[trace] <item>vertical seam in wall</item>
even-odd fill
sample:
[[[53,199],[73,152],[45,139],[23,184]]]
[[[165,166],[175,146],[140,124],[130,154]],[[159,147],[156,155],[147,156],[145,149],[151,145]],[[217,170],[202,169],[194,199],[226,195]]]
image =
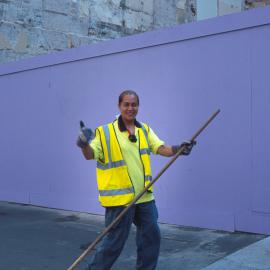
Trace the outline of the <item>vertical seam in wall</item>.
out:
[[[237,221],[236,218],[237,220],[237,212],[236,214],[234,210],[233,217],[233,231],[235,232],[237,229],[237,223],[236,225]]]
[[[251,29],[249,39],[250,37],[249,46],[249,66],[250,86],[250,131],[251,147],[250,151],[251,157],[250,163],[251,161],[250,167],[251,165],[251,174],[250,193],[250,209],[252,212],[252,208],[253,202],[252,204],[253,196],[252,192],[253,188],[254,170],[254,156],[253,158],[254,150],[253,152],[254,148],[253,129],[253,87],[252,68],[252,61],[252,39],[253,29]]]

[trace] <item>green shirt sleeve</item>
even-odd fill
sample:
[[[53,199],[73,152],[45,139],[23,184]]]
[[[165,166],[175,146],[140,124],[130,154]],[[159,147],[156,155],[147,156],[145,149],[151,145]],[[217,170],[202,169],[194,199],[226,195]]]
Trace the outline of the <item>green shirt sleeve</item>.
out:
[[[97,160],[103,160],[104,157],[100,137],[98,130],[96,130],[95,134],[95,138],[91,141],[90,146],[93,150],[94,154],[94,159]]]
[[[149,131],[148,136],[150,149],[153,154],[156,154],[158,149],[161,145],[164,145],[164,141],[160,140],[158,137],[150,127],[149,126]]]

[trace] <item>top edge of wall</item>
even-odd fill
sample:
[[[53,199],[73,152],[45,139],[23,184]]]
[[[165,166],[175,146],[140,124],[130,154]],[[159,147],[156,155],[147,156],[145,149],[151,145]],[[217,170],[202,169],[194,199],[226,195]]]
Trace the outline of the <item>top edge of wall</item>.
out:
[[[270,24],[270,7],[262,7],[214,18],[191,23],[181,24],[173,27],[163,28],[156,30],[124,37],[113,40],[106,41],[71,49],[67,49],[60,52],[47,54],[12,62],[6,63],[0,65],[0,76],[41,68],[92,58],[139,49],[187,40],[234,31]]]

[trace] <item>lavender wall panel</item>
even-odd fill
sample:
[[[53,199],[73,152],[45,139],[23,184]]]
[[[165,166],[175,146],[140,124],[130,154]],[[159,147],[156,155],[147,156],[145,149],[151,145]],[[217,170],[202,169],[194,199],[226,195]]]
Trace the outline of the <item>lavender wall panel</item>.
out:
[[[130,88],[137,91],[142,99],[138,119],[149,124],[164,141],[175,144],[189,138],[214,110],[220,107],[221,113],[213,123],[198,139],[198,143],[191,156],[181,158],[164,174],[156,185],[155,192],[162,222],[228,230],[237,230],[270,233],[270,206],[267,202],[267,196],[270,185],[267,181],[270,175],[267,165],[267,157],[270,151],[266,146],[269,130],[262,118],[268,111],[267,68],[270,28],[270,8],[265,8],[147,33],[77,49],[0,66],[0,118],[1,124],[0,145],[0,199],[95,213],[103,213],[103,209],[98,205],[95,175],[95,162],[85,161],[74,144],[78,131],[78,121],[82,119],[93,128],[114,119],[117,112],[117,97],[122,89]],[[169,161],[158,156],[152,156],[154,175]]]
[[[253,93],[252,106],[253,110],[252,119],[253,127],[252,131],[253,137],[253,175],[252,182],[253,186],[252,191],[252,209],[256,211],[270,213],[270,204],[269,197],[270,191],[269,178],[270,172],[269,161],[270,143],[269,145],[270,131],[269,126],[267,123],[268,116],[270,116],[270,109],[269,105],[270,97],[270,80],[269,76],[270,64],[270,54],[264,52],[261,48],[263,43],[268,49],[270,46],[270,32],[265,30],[267,28],[263,28],[256,32],[253,32],[252,60],[252,71],[253,75],[252,88]]]
[[[251,98],[251,144],[252,158],[251,169],[252,169],[250,182],[243,178],[242,185],[246,190],[242,197],[242,207],[239,208],[236,214],[236,227],[238,230],[253,231],[265,233],[269,233],[270,224],[270,220],[269,216],[270,212],[269,194],[270,190],[269,179],[270,175],[269,160],[270,147],[268,142],[270,134],[270,130],[267,124],[267,119],[270,114],[269,104],[270,96],[269,88],[270,80],[268,75],[270,66],[269,64],[270,58],[270,54],[262,48],[269,48],[270,44],[270,32],[268,26],[262,26],[262,27],[252,29],[250,37],[251,39],[250,64],[251,68],[250,70],[251,74],[250,79],[252,100]],[[240,190],[243,189],[239,185],[239,196],[241,196]]]

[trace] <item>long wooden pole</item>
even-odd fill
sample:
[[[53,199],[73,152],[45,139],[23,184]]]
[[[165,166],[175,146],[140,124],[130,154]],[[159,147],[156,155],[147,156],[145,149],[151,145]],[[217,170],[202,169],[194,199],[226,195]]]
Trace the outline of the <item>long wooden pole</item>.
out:
[[[75,269],[78,265],[90,252],[100,241],[111,229],[115,224],[119,222],[119,221],[123,216],[147,191],[160,177],[171,165],[182,153],[184,149],[184,146],[179,149],[179,150],[157,175],[132,201],[117,217],[109,226],[107,226],[104,230],[89,246],[72,264],[67,270],[71,270]],[[195,140],[199,135],[210,123],[217,115],[220,111],[221,110],[217,110],[216,112],[211,115],[211,116],[199,130],[194,134],[190,140],[191,142],[195,141]]]

